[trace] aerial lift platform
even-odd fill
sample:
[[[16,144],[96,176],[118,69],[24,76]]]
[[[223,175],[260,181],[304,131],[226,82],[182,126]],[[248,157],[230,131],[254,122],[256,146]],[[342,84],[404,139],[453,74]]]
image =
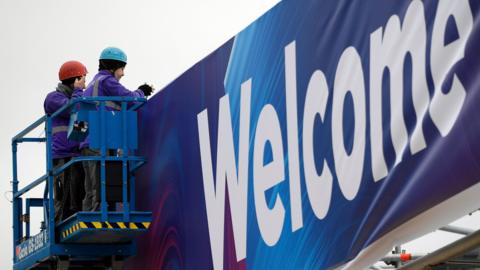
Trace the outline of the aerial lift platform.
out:
[[[82,97],[72,100],[52,115],[45,115],[12,138],[13,178],[13,265],[13,269],[120,269],[125,258],[136,254],[135,238],[148,230],[152,217],[151,212],[135,211],[135,172],[146,162],[145,158],[134,155],[137,148],[137,110],[146,102],[146,98],[116,97]],[[55,225],[55,214],[53,192],[55,178],[74,163],[91,160],[100,162],[100,172],[101,202],[100,211],[92,212],[79,212]],[[90,140],[90,147],[101,151],[99,156],[82,156],[73,158],[61,167],[53,167],[52,154],[52,120],[66,110],[72,113],[68,130],[69,139],[81,140],[88,135]],[[17,176],[17,146],[27,142],[44,142],[46,146],[46,174],[18,190],[19,180]],[[43,208],[43,220],[40,233],[30,236],[30,211],[32,207]],[[27,196],[29,191],[46,181],[43,198],[32,198]],[[26,137],[28,133],[43,124],[45,125],[45,138]],[[107,111],[106,106],[113,103],[120,104],[121,109],[116,111]],[[121,210],[113,211],[112,202],[116,202]],[[119,154],[108,155],[112,150]]]

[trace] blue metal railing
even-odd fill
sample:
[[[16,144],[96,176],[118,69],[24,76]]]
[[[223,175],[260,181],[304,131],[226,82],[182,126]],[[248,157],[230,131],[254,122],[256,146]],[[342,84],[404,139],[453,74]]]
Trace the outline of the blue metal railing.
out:
[[[101,211],[102,221],[107,221],[108,215],[106,197],[106,161],[113,161],[122,162],[122,189],[123,215],[124,221],[129,222],[130,211],[135,211],[134,175],[133,174],[139,167],[145,163],[145,159],[141,157],[135,156],[135,151],[128,148],[127,141],[127,111],[136,111],[146,102],[146,98],[118,97],[82,97],[73,99],[50,116],[45,115],[20,132],[12,138],[12,155],[13,177],[12,183],[13,199],[13,227],[14,231],[13,242],[13,259],[15,263],[15,249],[24,235],[21,217],[23,212],[23,201],[22,196],[32,189],[46,181],[47,183],[43,200],[41,199],[27,199],[27,215],[30,211],[30,206],[39,207],[40,205],[39,200],[43,201],[42,206],[46,207],[44,214],[44,218],[48,232],[48,241],[52,244],[56,244],[55,235],[55,213],[53,195],[54,177],[59,175],[76,162],[89,161],[96,161],[100,162]],[[70,111],[75,105],[83,102],[84,103],[96,103],[100,116],[100,133],[101,143],[100,156],[82,156],[73,158],[61,166],[56,168],[53,167],[52,151],[52,119],[53,119],[66,111]],[[26,142],[46,142],[46,174],[38,178],[19,190],[17,155],[18,144]],[[112,101],[121,103],[121,119],[122,145],[121,149],[123,154],[120,156],[108,156],[106,144],[105,116],[106,112],[105,105],[106,101]],[[33,138],[25,137],[28,133],[40,126],[45,123],[45,138]],[[27,222],[26,237],[30,237],[30,222]],[[128,199],[128,182],[130,179],[130,199]],[[131,167],[128,170],[129,163]]]

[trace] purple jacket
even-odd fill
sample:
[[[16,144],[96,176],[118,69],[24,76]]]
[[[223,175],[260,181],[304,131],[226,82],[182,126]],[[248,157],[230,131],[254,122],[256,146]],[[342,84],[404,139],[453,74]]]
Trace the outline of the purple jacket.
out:
[[[105,96],[112,96],[135,97],[144,97],[144,93],[139,89],[131,91],[124,87],[110,72],[105,70],[100,70],[94,77],[87,87],[82,96],[88,97]],[[106,110],[111,111],[116,110],[120,110],[121,108],[120,104],[116,102],[106,102]],[[89,138],[87,137],[84,142],[79,145],[81,149],[89,147]]]
[[[67,138],[67,133],[70,117],[70,110],[66,110],[56,117],[52,119],[52,150],[53,158],[61,158],[77,156],[79,155],[79,143],[74,141],[69,141]],[[45,113],[50,115],[54,113],[63,106],[68,103],[72,96],[82,96],[82,89],[71,90],[68,86],[59,83],[55,91],[49,93],[45,99],[44,104],[44,109]]]

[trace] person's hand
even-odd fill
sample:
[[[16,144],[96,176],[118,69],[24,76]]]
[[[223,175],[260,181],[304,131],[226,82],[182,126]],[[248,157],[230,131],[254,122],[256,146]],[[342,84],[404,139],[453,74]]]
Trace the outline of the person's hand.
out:
[[[144,84],[138,87],[138,89],[139,89],[143,92],[146,97],[150,96],[153,92],[155,89],[154,90],[153,85],[149,85],[145,83]]]
[[[74,82],[74,89],[85,89],[86,87],[86,77],[85,75],[83,76],[79,77],[81,78],[76,78]]]

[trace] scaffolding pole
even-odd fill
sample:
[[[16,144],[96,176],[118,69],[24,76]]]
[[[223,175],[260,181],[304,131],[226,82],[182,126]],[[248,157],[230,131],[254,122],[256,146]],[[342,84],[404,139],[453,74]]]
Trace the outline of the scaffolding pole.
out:
[[[429,269],[429,267],[434,266],[466,253],[480,246],[480,230],[478,230],[473,233],[466,236],[448,245],[420,258],[405,265],[398,269],[405,270],[412,270]]]
[[[476,231],[471,229],[456,226],[452,225],[448,225],[443,227],[442,227],[438,230],[440,230],[453,233],[465,235],[468,235]]]

